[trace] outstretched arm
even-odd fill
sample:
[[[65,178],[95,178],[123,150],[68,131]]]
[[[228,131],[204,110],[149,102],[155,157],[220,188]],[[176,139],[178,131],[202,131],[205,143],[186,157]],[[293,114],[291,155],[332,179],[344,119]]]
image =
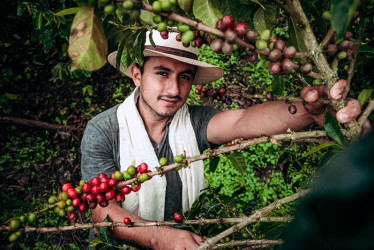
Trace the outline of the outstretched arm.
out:
[[[305,109],[303,104],[299,102],[292,103],[298,108],[296,114],[290,114],[288,110],[289,105],[282,101],[271,101],[253,106],[247,109],[230,110],[219,113],[212,118],[208,125],[207,134],[209,142],[216,144],[220,144],[225,143],[237,138],[247,138],[258,137],[264,135],[268,136],[282,133],[286,133],[287,129],[296,130],[300,130],[315,122],[322,125],[323,121],[325,107],[321,104],[308,104]],[[357,100],[350,99],[347,106],[339,111],[336,115],[338,121],[344,123],[355,120],[361,111],[360,106]],[[301,97],[308,102],[314,102],[318,99],[326,95],[325,91],[323,87],[305,87],[301,92]],[[347,81],[339,80],[331,89],[329,94],[332,99],[340,99]]]
[[[116,227],[111,230],[108,230],[108,235],[113,238],[122,241],[134,241],[140,245],[149,247],[153,249],[196,249],[202,241],[201,237],[191,232],[170,227],[164,226],[158,227]],[[92,210],[92,219],[96,222],[103,222],[105,218],[108,214],[112,221],[122,222],[125,217],[130,218],[132,222],[145,222],[146,220],[124,209],[115,201],[111,199],[108,206],[104,208],[99,206]]]

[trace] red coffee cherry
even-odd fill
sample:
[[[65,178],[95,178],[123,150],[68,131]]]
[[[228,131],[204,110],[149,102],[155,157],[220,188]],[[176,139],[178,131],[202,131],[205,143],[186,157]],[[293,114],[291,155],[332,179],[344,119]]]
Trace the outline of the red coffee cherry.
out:
[[[83,194],[84,193],[88,193],[87,194],[91,192],[91,185],[89,183],[85,183],[82,187]]]
[[[115,187],[118,183],[116,179],[110,179],[108,182],[109,187]]]
[[[105,198],[108,200],[112,200],[115,196],[116,193],[114,189],[112,189],[108,190],[105,194]]]
[[[100,182],[98,177],[95,177],[91,179],[90,184],[93,186],[97,186],[101,183]]]
[[[63,192],[67,192],[70,188],[72,188],[71,184],[69,183],[65,183],[64,185],[63,183],[62,190]]]
[[[141,188],[141,184],[139,183],[131,186],[131,190],[132,192],[136,192]]]
[[[80,202],[81,204],[81,199],[79,198],[74,198],[72,201],[72,205],[75,207],[79,206]]]
[[[131,222],[130,218],[126,217],[123,219],[124,224],[129,225]]]
[[[243,37],[247,32],[248,31],[247,26],[246,24],[242,22],[238,22],[236,25],[235,23],[234,30],[239,37]]]
[[[96,199],[95,195],[91,193],[92,194],[87,194],[87,201],[90,202],[95,202],[96,200]]]
[[[121,194],[125,195],[130,193],[131,191],[131,190],[129,186],[125,186],[121,187],[120,191],[121,189]]]
[[[117,203],[121,203],[125,200],[125,196],[121,194],[116,194],[115,197],[115,199]]]
[[[146,173],[148,169],[148,165],[145,163],[141,163],[137,168],[139,168],[136,170],[140,170],[136,172],[140,173],[138,172],[142,173]]]
[[[97,186],[92,186],[91,191],[91,193],[95,195],[99,193],[100,191],[99,187]]]
[[[73,188],[71,188],[67,190],[68,197],[72,199],[77,198],[78,195],[77,194],[75,189]]]
[[[108,200],[104,200],[104,201],[98,204],[102,207],[107,207],[109,203]]]
[[[173,220],[178,223],[181,223],[183,220],[183,214],[180,212],[175,212],[173,215]]]
[[[96,195],[96,201],[99,203],[103,202],[105,199],[104,195],[99,193],[99,194]]]
[[[80,212],[84,212],[87,208],[87,203],[80,203],[78,208]]]
[[[68,214],[68,220],[71,222],[75,222],[76,221],[78,217],[76,213],[74,212],[72,212]]]

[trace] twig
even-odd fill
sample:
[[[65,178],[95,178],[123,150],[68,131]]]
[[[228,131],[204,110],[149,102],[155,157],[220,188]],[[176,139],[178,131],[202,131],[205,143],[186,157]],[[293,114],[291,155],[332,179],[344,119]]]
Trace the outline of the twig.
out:
[[[324,79],[324,76],[318,73],[311,71],[311,72],[307,74],[309,76],[316,79]]]
[[[358,53],[358,49],[361,43],[362,37],[364,30],[362,25],[360,28],[360,33],[358,38],[355,42],[354,44],[355,44],[352,54],[352,58],[350,62],[350,67],[349,65],[347,80],[347,84],[344,91],[342,98],[345,99],[347,96],[350,90],[351,83],[353,76],[354,72],[354,68],[356,61]]]
[[[359,125],[362,127],[364,123],[368,118],[368,117],[374,109],[374,99],[373,99],[369,101],[368,105],[364,111],[362,113],[358,120]]]
[[[220,239],[224,238],[232,233],[237,231],[239,230],[250,223],[254,222],[260,218],[265,214],[271,211],[276,208],[277,208],[286,203],[290,202],[303,196],[309,191],[307,190],[302,190],[294,194],[284,198],[276,201],[265,207],[261,209],[256,210],[255,212],[244,221],[237,224],[222,232],[218,234],[213,237],[207,239],[196,249],[200,250],[204,249],[208,249],[215,245]]]
[[[82,131],[85,129],[67,125],[63,125],[53,124],[41,121],[25,119],[11,116],[3,116],[1,117],[0,118],[0,123],[10,123],[15,124],[32,127],[36,127],[43,128],[51,130],[55,130],[62,131],[60,130],[67,131]]]
[[[299,132],[295,132],[287,134],[280,134],[272,136],[266,136],[247,140],[243,140],[242,142],[234,145],[216,149],[199,155],[188,157],[185,159],[189,162],[193,162],[207,159],[218,156],[220,154],[222,154],[237,150],[241,150],[250,146],[262,143],[270,142],[275,139],[277,141],[293,141],[298,140],[299,142],[304,139],[316,138],[320,138],[327,137],[326,131],[322,130],[314,130],[316,131]],[[174,163],[163,167],[162,174],[172,170],[176,168],[184,165],[184,163]],[[119,182],[117,186],[119,189],[123,186],[132,184],[136,181],[136,177],[131,179]],[[161,170],[148,173],[150,177],[161,174]],[[343,134],[349,133],[346,130],[342,130]]]
[[[242,246],[246,245],[247,246],[252,246],[248,249],[259,248],[269,247],[275,245],[279,245],[283,244],[283,240],[268,240],[264,239],[262,240],[247,240],[235,241],[231,241],[226,243],[216,244],[212,249],[228,248],[232,248],[236,246]]]
[[[337,71],[339,62],[339,60],[337,56],[336,55],[333,59],[333,60],[331,64],[331,68],[333,71]]]
[[[327,33],[326,34],[326,35],[320,44],[320,48],[322,49],[327,46],[329,42],[333,36],[335,32],[333,28],[331,27],[330,27]]]
[[[145,227],[164,226],[187,225],[213,224],[224,224],[239,223],[248,220],[249,217],[241,217],[237,218],[220,218],[212,219],[200,218],[197,220],[186,220],[182,223],[178,223],[173,221],[158,221],[140,222],[136,222],[128,225],[122,222],[108,222],[86,223],[75,223],[71,225],[67,226],[47,227],[33,227],[27,226],[22,229],[21,230],[27,233],[32,232],[44,233],[55,232],[69,231],[97,227]],[[251,223],[260,222],[289,222],[293,220],[293,216],[285,216],[281,217],[262,217],[252,221]],[[3,225],[0,227],[0,231],[8,231],[12,230],[7,226]]]
[[[253,98],[266,99],[266,95],[258,94],[250,94],[242,92],[243,93],[227,93],[227,96],[232,97],[238,97]],[[305,102],[305,100],[299,97],[287,96],[274,95],[272,100],[278,101],[282,101],[282,100],[290,102]],[[331,100],[327,99],[320,99],[315,102],[312,103],[328,104],[331,104]]]

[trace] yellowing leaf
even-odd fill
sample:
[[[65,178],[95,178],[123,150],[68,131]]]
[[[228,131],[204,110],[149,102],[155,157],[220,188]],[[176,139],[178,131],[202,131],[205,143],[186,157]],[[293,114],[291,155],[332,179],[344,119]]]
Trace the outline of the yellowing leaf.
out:
[[[69,43],[68,53],[72,61],[72,65],[71,67],[72,71],[79,69],[87,71],[93,71],[98,69],[105,65],[108,48],[107,41],[104,32],[103,26],[100,19],[96,15],[93,7],[85,5],[79,9],[74,18],[71,28]]]

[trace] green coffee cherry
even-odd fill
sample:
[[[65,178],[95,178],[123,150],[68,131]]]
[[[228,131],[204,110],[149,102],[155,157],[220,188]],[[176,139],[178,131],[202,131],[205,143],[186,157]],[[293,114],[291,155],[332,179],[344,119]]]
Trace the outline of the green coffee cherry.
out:
[[[139,175],[138,179],[140,182],[144,182],[148,180],[149,179],[149,175],[147,173],[143,173]]]
[[[31,223],[35,222],[36,218],[36,214],[32,213],[31,212],[28,216],[28,222]]]
[[[129,15],[130,19],[135,20],[137,20],[139,18],[140,14],[140,10],[136,9],[135,9],[131,11]]]
[[[166,157],[161,157],[163,158],[160,158],[159,162],[160,166],[165,166],[166,165],[168,161]]]
[[[110,15],[114,10],[114,6],[110,4],[108,6],[107,4],[104,8],[104,12],[106,15]]]
[[[20,216],[20,219],[19,219],[22,224],[26,224],[28,221],[27,217],[24,215]]]
[[[53,196],[51,196],[50,198],[49,196],[48,203],[51,204],[55,204],[56,200],[57,199]]]
[[[173,162],[180,163],[183,161],[184,157],[183,155],[176,155],[173,160],[175,161]]]
[[[15,230],[19,228],[21,224],[19,220],[11,220],[9,224],[9,227],[13,230]]]
[[[11,242],[15,242],[18,238],[16,233],[13,233],[9,235],[8,240]]]
[[[178,23],[177,26],[178,31],[182,32],[183,33],[189,30],[190,30],[190,26],[189,26],[186,24],[182,23]]]
[[[183,33],[181,38],[182,42],[188,44],[186,43],[190,43],[194,38],[194,35],[192,31],[190,30],[187,31]]]
[[[160,33],[161,32],[166,30],[167,26],[168,25],[164,22],[160,22],[159,24],[158,22],[157,29]]]
[[[129,174],[127,170],[126,170],[122,172],[123,178],[126,180],[128,180],[132,178],[132,175]]]
[[[265,40],[266,41],[270,39],[270,30],[267,29],[263,30],[260,34],[260,38],[261,40]]]
[[[122,180],[123,176],[123,175],[120,171],[116,170],[118,171],[115,171],[114,175],[114,179],[116,179],[118,181]]]
[[[122,6],[125,10],[129,10],[133,9],[134,5],[134,4],[131,0],[127,0],[123,2]]]
[[[162,8],[161,6],[161,2],[159,1],[154,1],[152,4],[152,9],[154,13],[161,12]]]
[[[260,50],[265,50],[267,47],[267,42],[264,40],[260,39],[256,41],[256,48]]]
[[[160,23],[161,21],[162,23],[162,16],[161,16],[157,14],[156,13],[153,17],[153,22],[156,24]]]
[[[130,174],[130,176],[134,176],[136,172],[136,169],[134,165],[130,165],[127,169],[128,174]]]

